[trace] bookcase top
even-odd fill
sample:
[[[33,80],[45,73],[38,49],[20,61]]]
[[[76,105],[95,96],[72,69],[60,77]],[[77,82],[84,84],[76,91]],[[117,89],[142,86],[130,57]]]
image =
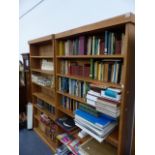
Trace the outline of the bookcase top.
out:
[[[71,36],[82,33],[93,31],[106,28],[109,27],[111,27],[124,24],[129,23],[135,24],[135,15],[133,13],[129,12],[130,13],[126,13],[122,15],[114,17],[107,19],[91,24],[86,25],[76,28],[70,30],[55,34],[55,38],[57,39],[62,38],[64,38],[68,36]]]
[[[53,33],[52,35],[49,35],[35,39],[28,41],[29,44],[35,44],[48,41],[52,41],[50,40],[54,37]]]

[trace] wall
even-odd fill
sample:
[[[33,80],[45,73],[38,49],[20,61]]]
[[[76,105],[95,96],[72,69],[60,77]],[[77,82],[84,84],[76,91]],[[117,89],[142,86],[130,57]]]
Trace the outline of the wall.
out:
[[[99,21],[104,19],[122,14],[128,12],[134,12],[134,0],[44,0],[43,2],[30,12],[26,15],[21,18],[19,23],[20,31],[19,53],[29,52],[28,41],[29,40],[50,34],[64,31],[69,29]],[[20,0],[20,16],[22,15],[33,6],[41,0]]]

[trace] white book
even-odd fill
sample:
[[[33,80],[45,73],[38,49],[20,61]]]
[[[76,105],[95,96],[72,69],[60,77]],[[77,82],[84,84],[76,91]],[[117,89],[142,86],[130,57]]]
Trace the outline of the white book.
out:
[[[117,102],[116,104],[114,103],[110,103],[110,101],[107,101],[98,99],[96,102],[97,103],[102,105],[102,104],[115,108],[117,108]]]
[[[98,130],[102,131],[106,126],[105,127],[101,127],[88,121],[85,119],[77,115],[75,115],[75,119],[90,125],[92,126]],[[108,125],[109,125],[109,124],[108,123]]]
[[[87,99],[86,101],[87,103],[88,104],[95,107],[96,106],[96,102],[92,100]]]
[[[108,105],[102,104],[100,104],[97,100],[96,104],[96,108],[102,108],[108,110],[112,112],[116,112],[120,111],[120,108],[118,107],[113,107]]]
[[[120,113],[121,112],[115,113],[114,113],[110,111],[104,109],[98,108],[95,109],[100,112],[110,116],[114,118],[115,118],[119,117]]]
[[[98,97],[88,94],[86,96],[87,100],[88,99],[96,102],[98,98]]]
[[[99,97],[101,97],[101,94],[92,90],[89,90],[88,93],[89,94]]]
[[[75,119],[75,122],[81,125],[82,126],[87,128],[88,129],[89,129],[98,135],[98,136],[103,137],[112,129],[116,126],[116,123],[110,123],[108,126],[101,130],[98,130],[90,125],[83,122]]]

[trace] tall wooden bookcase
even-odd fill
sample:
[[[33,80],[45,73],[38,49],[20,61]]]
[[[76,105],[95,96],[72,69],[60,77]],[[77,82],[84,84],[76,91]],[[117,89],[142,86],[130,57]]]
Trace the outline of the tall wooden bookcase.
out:
[[[48,136],[49,128],[49,127],[42,123],[40,119],[40,115],[43,113],[47,115],[50,119],[52,123],[54,123],[57,115],[56,104],[55,91],[56,93],[55,86],[55,61],[54,42],[54,35],[51,35],[29,41],[30,51],[30,60],[31,80],[32,99],[33,105],[33,124],[34,124],[33,128],[36,133],[37,131],[37,133],[52,150],[55,151],[57,147],[57,140],[52,141],[49,135]],[[35,75],[45,77],[52,78],[53,83],[52,85],[47,87],[47,86],[40,85],[39,83],[32,81],[32,75]],[[48,105],[52,106],[55,110],[55,114],[50,113],[47,109],[43,109],[38,106],[37,101],[38,100],[45,102]],[[53,70],[46,70],[42,69],[42,60],[46,60],[50,62],[53,62]],[[56,131],[57,133],[57,128]]]
[[[55,41],[56,63],[56,77],[57,81],[56,86],[57,93],[57,98],[61,99],[61,96],[65,96],[85,104],[85,101],[81,98],[64,93],[58,90],[59,83],[58,82],[58,77],[64,77],[82,81],[90,83],[97,83],[103,85],[107,87],[113,87],[122,89],[122,94],[120,111],[120,116],[118,128],[107,137],[106,141],[116,147],[118,155],[129,155],[131,150],[131,143],[132,135],[134,108],[134,89],[135,84],[134,79],[134,58],[135,54],[134,47],[134,15],[130,13],[123,15],[106,20],[96,23],[84,26],[67,31],[61,33],[55,34]],[[119,31],[124,32],[125,36],[123,48],[124,48],[124,52],[120,54],[94,55],[60,55],[59,46],[60,42],[69,40],[73,40],[78,37],[83,36],[87,37],[95,35],[104,35],[105,30],[111,31],[115,31],[115,32]],[[91,59],[95,60],[110,59],[120,59],[123,61],[122,70],[121,81],[119,84],[106,82],[101,81],[88,78],[84,78],[79,76],[67,75],[61,74],[60,70],[61,66],[61,62],[65,60],[77,61],[87,61]],[[74,117],[74,112],[63,109],[59,104],[60,100],[58,100],[59,110],[68,115]]]
[[[31,70],[31,74],[36,72],[41,75],[48,74],[54,77],[55,81],[54,86],[51,90],[45,90],[48,88],[44,88],[33,83],[31,83],[32,87],[32,95],[34,111],[34,129],[43,139],[51,148],[54,152],[59,145],[59,141],[51,142],[48,137],[40,130],[38,114],[42,112],[46,113],[53,121],[57,124],[55,120],[60,117],[64,115],[74,118],[74,112],[70,110],[66,109],[62,107],[60,102],[62,95],[81,103],[86,104],[85,99],[65,93],[59,90],[59,78],[62,77],[73,79],[89,83],[96,83],[103,86],[109,87],[113,87],[121,89],[122,93],[120,109],[120,114],[118,126],[106,139],[106,142],[113,146],[116,150],[115,154],[122,155],[130,155],[133,136],[134,118],[134,110],[135,88],[135,20],[134,22],[135,17],[132,13],[129,13],[119,16],[95,23],[70,30],[64,32],[30,41],[30,56]],[[123,32],[125,35],[123,44],[124,52],[120,54],[86,55],[60,55],[60,42],[77,38],[78,37],[83,36],[87,37],[95,35],[104,35],[105,31]],[[60,73],[62,61],[67,60],[77,61],[81,62],[86,61],[87,63],[90,59],[94,60],[111,59],[121,59],[123,63],[122,64],[121,82],[119,84],[115,83],[101,81],[83,77]],[[50,104],[54,105],[56,113],[52,115],[45,111],[43,111],[36,106],[36,100],[37,98],[41,99]],[[50,72],[40,71],[40,59],[51,59],[54,63],[54,71]],[[57,134],[64,132],[62,128],[58,126],[57,130]]]

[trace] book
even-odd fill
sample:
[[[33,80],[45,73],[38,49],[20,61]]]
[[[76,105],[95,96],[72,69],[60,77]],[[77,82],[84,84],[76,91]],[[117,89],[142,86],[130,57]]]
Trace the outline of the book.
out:
[[[93,116],[90,114],[81,110],[77,109],[75,112],[75,114],[81,117],[82,117],[87,120],[95,124],[95,125],[103,128],[111,123],[112,119],[105,117],[105,115],[101,115],[98,117]]]

